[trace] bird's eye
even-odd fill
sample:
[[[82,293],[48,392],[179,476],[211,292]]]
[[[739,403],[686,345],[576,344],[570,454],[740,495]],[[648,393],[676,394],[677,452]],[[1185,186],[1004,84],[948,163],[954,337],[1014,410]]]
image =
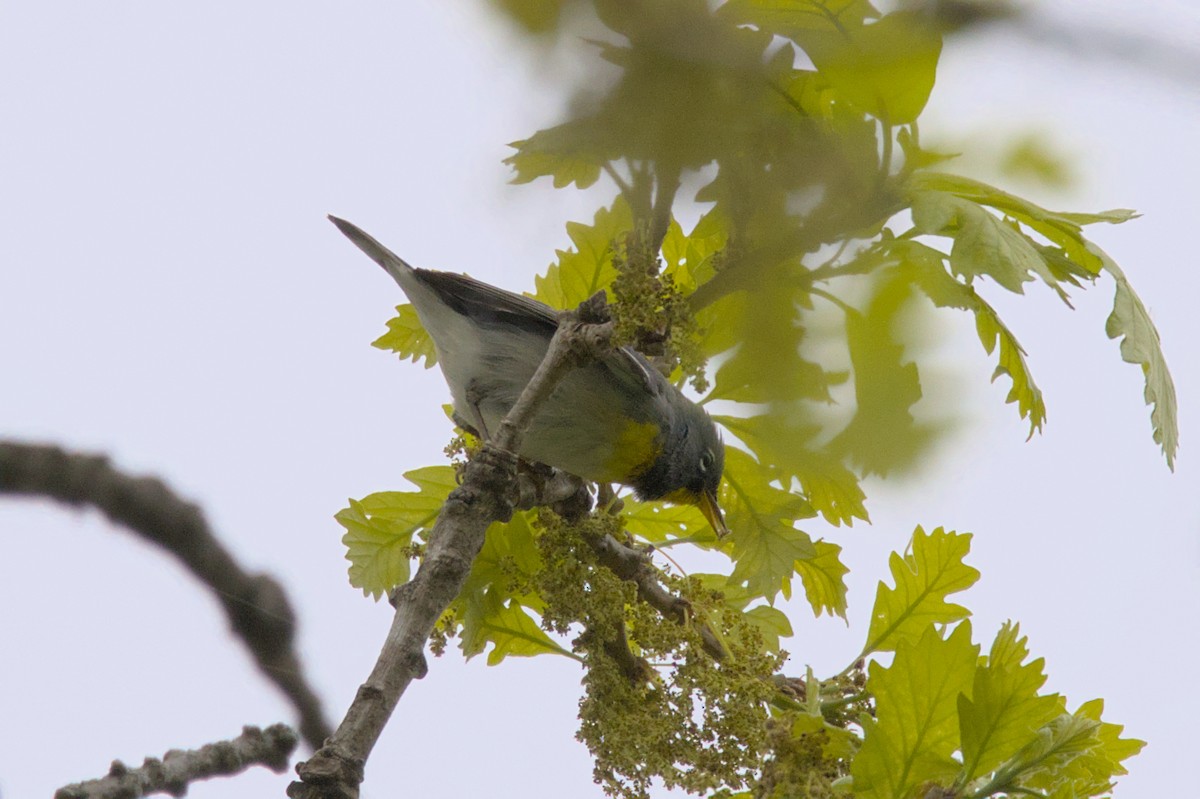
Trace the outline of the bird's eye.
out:
[[[715,460],[715,456],[711,450],[706,450],[700,459],[699,466],[702,473],[707,473],[712,467]]]

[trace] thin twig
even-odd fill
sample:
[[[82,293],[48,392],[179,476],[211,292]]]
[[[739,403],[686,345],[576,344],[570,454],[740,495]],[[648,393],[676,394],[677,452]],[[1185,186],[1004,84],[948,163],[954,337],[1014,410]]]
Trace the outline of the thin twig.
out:
[[[114,761],[106,777],[68,785],[55,792],[55,799],[134,799],[155,793],[183,796],[191,783],[216,776],[232,776],[258,764],[278,773],[286,771],[290,756],[299,741],[296,734],[288,725],[276,724],[264,730],[249,726],[243,728],[242,734],[233,740],[211,743],[194,750],[169,750],[162,759],[147,758],[139,768],[130,768],[120,761]]]
[[[811,215],[797,224],[782,249],[792,256],[799,256],[815,251],[826,244],[844,239],[855,231],[869,228],[886,221],[905,207],[905,200],[888,185],[863,200],[843,206],[827,201]],[[699,311],[725,296],[746,289],[762,287],[761,274],[756,274],[763,260],[742,252],[736,259],[728,260],[724,268],[712,278],[698,287],[689,297],[689,304],[693,312]]]
[[[462,482],[448,497],[438,516],[423,560],[414,578],[393,593],[394,619],[373,671],[357,693],[341,724],[324,746],[295,768],[301,780],[290,784],[287,795],[295,799],[357,799],[369,755],[408,685],[428,672],[423,649],[437,621],[460,592],[492,521],[508,521],[518,498],[515,452],[534,415],[562,377],[575,365],[600,356],[608,347],[612,332],[600,294],[581,305],[576,312],[563,314],[545,357],[518,400],[497,429],[494,437],[466,466]]]
[[[669,228],[674,200],[680,186],[682,170],[678,167],[666,166],[660,166],[657,177],[657,189],[650,224],[650,251],[658,254]]]
[[[168,551],[214,592],[223,607],[234,632],[250,650],[262,672],[289,698],[298,715],[301,734],[312,749],[320,746],[330,731],[318,698],[304,677],[301,664],[294,648],[295,616],[282,586],[268,574],[248,574],[217,540],[198,506],[180,498],[157,477],[133,477],[115,469],[104,456],[68,452],[56,446],[0,441],[0,494],[46,497],[74,507],[92,506],[104,513],[109,519]]]
[[[610,161],[605,161],[601,166],[618,187],[622,195],[625,195],[627,201],[631,200],[633,190],[630,184],[622,178]]]
[[[657,610],[660,614],[680,624],[689,623],[690,605],[686,600],[673,594],[660,583],[657,572],[650,563],[649,554],[621,543],[610,534],[603,537],[590,538],[589,543],[601,563],[621,578],[635,583],[639,597]],[[705,651],[717,661],[727,657],[726,650],[709,627],[702,624],[699,628]]]
[[[631,649],[625,625],[621,624],[612,637],[602,642],[603,650],[618,666],[623,674],[630,682],[635,684],[644,683],[652,679],[654,674],[651,665],[645,660],[635,655]],[[595,632],[589,628],[584,636],[595,636]]]

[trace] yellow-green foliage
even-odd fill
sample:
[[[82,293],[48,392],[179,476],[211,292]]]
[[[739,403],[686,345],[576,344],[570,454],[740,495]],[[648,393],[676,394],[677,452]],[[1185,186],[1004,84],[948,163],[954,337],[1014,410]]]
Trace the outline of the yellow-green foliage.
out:
[[[775,601],[790,595],[798,575],[813,613],[847,618],[843,526],[869,519],[861,477],[917,468],[945,426],[914,410],[924,397],[925,351],[912,333],[924,316],[952,308],[973,314],[977,335],[1031,434],[1043,429],[1047,408],[1023,347],[988,298],[1045,286],[1069,305],[1069,293],[1111,276],[1117,291],[1105,332],[1120,341],[1120,357],[1141,367],[1155,440],[1172,466],[1177,446],[1176,396],[1154,324],[1123,271],[1082,231],[1090,225],[1123,223],[1135,215],[1123,209],[1089,214],[1055,212],[978,181],[944,172],[949,157],[922,149],[917,122],[934,87],[942,36],[914,13],[882,13],[866,0],[767,0],[616,2],[496,0],[526,30],[567,34],[575,12],[594,15],[588,34],[614,70],[612,82],[588,88],[566,120],[511,145],[516,183],[548,177],[556,187],[609,185],[618,196],[586,222],[568,224],[569,245],[534,283],[534,296],[556,308],[569,308],[603,290],[612,304],[619,342],[640,349],[677,382],[689,381],[726,431],[727,455],[721,498],[732,534],[718,540],[697,509],[615,499],[575,522],[533,510],[491,527],[467,583],[434,632],[435,652],[456,637],[466,657],[486,652],[490,664],[511,656],[564,655],[585,666],[580,735],[596,757],[596,779],[612,794],[641,798],[652,781],[739,799],[851,796],[875,797],[1102,796],[1142,744],[1101,719],[1098,700],[1068,712],[1065,698],[1042,692],[1046,671],[1014,624],[1004,624],[985,655],[956,596],[979,578],[966,562],[971,535],[917,528],[908,550],[892,555],[862,640],[843,672],[819,681],[779,649],[793,627]],[[418,490],[373,494],[341,511],[352,584],[377,597],[409,578],[456,473],[445,465],[405,473]],[[597,558],[592,543],[606,536],[646,549],[661,584],[687,604],[684,619],[662,614]],[[403,306],[377,345],[431,366],[435,353],[410,306]],[[700,550],[706,571],[681,578],[673,565]],[[453,455],[470,453],[466,441],[456,441]]]

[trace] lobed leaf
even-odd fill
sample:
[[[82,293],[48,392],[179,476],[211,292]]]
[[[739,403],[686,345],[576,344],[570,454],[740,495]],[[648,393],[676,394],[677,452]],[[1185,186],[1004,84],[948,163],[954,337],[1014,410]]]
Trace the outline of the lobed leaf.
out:
[[[1019,636],[1019,626],[1006,622],[997,635],[988,658],[976,667],[971,695],[959,697],[958,710],[963,762],[962,782],[969,782],[977,777],[991,772],[1035,740],[1040,729],[1059,714],[1062,700],[1057,694],[1038,695],[1046,680],[1043,658],[1025,663],[1028,656],[1027,639]]]
[[[1084,797],[1102,795],[1112,790],[1115,777],[1127,773],[1122,761],[1137,754],[1145,745],[1143,741],[1119,737],[1124,727],[1102,721],[1103,700],[1094,700],[1083,705],[1073,714],[1063,713],[1039,730],[1037,738],[1001,767],[993,781],[1002,790],[1066,797]]]
[[[626,496],[621,514],[626,532],[653,544],[665,544],[682,539],[704,546],[711,546],[717,543],[716,535],[699,509],[693,505],[669,505],[659,502],[643,502]]]
[[[946,192],[967,200],[994,208],[1025,224],[1058,246],[1073,263],[1095,277],[1102,269],[1102,260],[1089,250],[1087,240],[1083,237],[1081,227],[1091,224],[1100,223],[1118,224],[1137,217],[1136,212],[1126,209],[1117,209],[1091,214],[1056,212],[982,182],[956,175],[934,172],[920,172],[909,177],[909,185],[915,189]]]
[[[742,417],[713,415],[714,419],[749,448],[761,464],[765,465],[785,484],[796,478],[803,494],[813,509],[835,526],[845,524],[852,526],[854,519],[870,521],[864,505],[865,496],[857,476],[836,456],[824,448],[816,448],[813,440],[820,430],[817,424],[805,424],[776,409],[771,413]]]
[[[515,172],[512,183],[521,184],[530,182],[540,177],[552,177],[554,188],[564,188],[573,183],[580,189],[588,188],[598,180],[603,164],[608,160],[598,153],[589,138],[587,128],[575,122],[571,122],[539,131],[527,139],[509,143],[517,151],[504,160]]]
[[[850,569],[840,561],[841,546],[817,539],[813,545],[816,554],[810,558],[797,559],[795,566],[802,580],[807,598],[814,611],[814,615],[818,617],[824,612],[828,612],[830,616],[837,615],[846,620],[847,600],[847,589],[844,578]]]
[[[794,634],[790,620],[785,612],[769,605],[757,605],[750,607],[751,603],[760,600],[761,596],[754,593],[743,585],[731,583],[727,575],[719,573],[693,573],[687,578],[707,590],[720,593],[725,606],[744,615],[746,619],[761,632],[765,645],[773,652],[780,652],[780,638],[790,637]]]
[[[432,337],[428,334],[421,323],[414,306],[410,304],[396,306],[397,315],[387,322],[387,331],[372,343],[372,346],[394,352],[402,359],[409,359],[414,363],[423,360],[427,370],[437,363],[437,356]]]
[[[897,242],[893,248],[901,258],[904,269],[911,271],[915,283],[937,307],[950,307],[969,311],[975,315],[977,334],[985,350],[989,355],[996,351],[998,362],[992,380],[1006,374],[1013,383],[1005,401],[1016,404],[1021,417],[1030,421],[1030,435],[1042,428],[1046,417],[1046,410],[1042,393],[1035,383],[1025,359],[1025,351],[1012,333],[1003,323],[994,309],[975,292],[974,288],[957,281],[942,268],[943,254],[924,245],[913,242]]]
[[[862,26],[841,26],[836,34],[797,36],[796,40],[810,57],[819,71],[844,100],[889,125],[900,125],[914,122],[924,109],[933,88],[942,44],[940,32],[915,12],[894,12],[871,24]]]
[[[945,601],[948,595],[965,590],[978,580],[980,572],[962,561],[970,548],[971,535],[944,531],[941,527],[927,534],[919,525],[914,533],[909,552],[902,556],[893,552],[888,562],[896,586],[890,587],[883,582],[879,583],[866,643],[862,656],[873,652],[894,651],[901,642],[916,640],[931,624],[949,624],[966,618],[970,613],[965,607]]]
[[[787,598],[791,592],[791,577],[795,573],[797,561],[814,558],[817,553],[810,536],[792,526],[796,520],[813,516],[812,508],[801,497],[771,484],[772,476],[749,455],[737,448],[727,447],[721,502],[731,534],[727,539],[736,565],[728,581],[735,584],[745,584],[753,594],[773,599],[781,590]]]
[[[528,606],[536,608],[541,606],[535,595],[512,591],[515,583],[528,583],[527,578],[537,573],[542,567],[543,562],[530,521],[534,515],[534,511],[521,511],[515,513],[508,523],[496,522],[490,525],[485,534],[484,544],[472,562],[471,570],[456,601],[487,590],[498,591],[506,598],[515,597]]]
[[[960,695],[969,694],[979,647],[971,642],[970,622],[960,623],[945,640],[931,621],[916,638],[899,640],[892,666],[885,668],[875,661],[870,664],[866,689],[875,699],[875,718],[863,718],[864,736],[862,747],[851,765],[854,795],[874,799],[909,799],[924,783],[950,780],[961,766],[952,756],[959,745],[957,706]]]
[[[700,285],[711,279],[716,273],[716,260],[727,244],[729,235],[729,222],[716,207],[704,214],[697,222],[690,233],[684,234],[681,225],[672,217],[662,244],[663,271],[685,295],[691,293]]]
[[[346,557],[350,561],[349,574],[351,584],[376,599],[409,579],[414,537],[425,537],[431,531],[442,506],[449,494],[457,485],[454,469],[449,466],[433,466],[410,471],[403,476],[419,487],[417,492],[390,491],[374,493],[359,501],[350,500],[349,507],[338,512],[334,518],[347,530],[341,542],[347,547]]]
[[[548,268],[545,275],[536,277],[533,297],[557,309],[572,309],[598,291],[607,289],[616,277],[616,271],[613,265],[613,242],[633,228],[632,212],[623,198],[618,197],[611,207],[598,210],[591,226],[575,222],[567,223],[567,231],[575,249],[557,251],[559,261]]]
[[[894,330],[902,311],[912,296],[912,284],[901,275],[885,273],[878,282],[875,293],[864,313],[845,307],[846,338],[854,374],[856,409],[849,423],[829,444],[830,451],[843,455],[863,473],[882,475],[911,466],[926,448],[934,433],[930,426],[917,425],[910,409],[922,396],[918,370],[914,361],[905,359],[905,348],[896,338]]]
[[[1016,227],[1003,221],[975,203],[942,191],[922,191],[912,196],[912,214],[915,227],[921,233],[951,237],[954,241],[949,258],[952,269],[969,283],[977,276],[988,276],[1013,293],[1023,293],[1023,283],[1033,279],[1034,274],[1041,275],[1050,286],[1057,286],[1057,282],[1033,242]]]
[[[510,656],[534,656],[544,654],[555,654],[571,656],[570,652],[555,642],[515,599],[505,600],[496,592],[489,591],[470,598],[462,615],[462,649],[467,659],[483,652],[489,643],[492,647],[487,656],[487,665],[494,666]]]
[[[738,23],[751,24],[766,32],[790,38],[802,47],[838,97],[888,124],[906,124],[915,120],[924,108],[933,87],[941,46],[940,33],[917,14],[906,12],[891,13],[878,20],[879,12],[869,3],[862,0],[732,0],[722,6],[720,13]]]
[[[1120,349],[1123,360],[1141,366],[1145,381],[1144,397],[1147,405],[1152,405],[1151,419],[1154,439],[1161,447],[1169,468],[1173,471],[1178,442],[1177,400],[1174,383],[1166,364],[1158,332],[1146,308],[1132,288],[1120,267],[1099,247],[1089,243],[1089,248],[1101,261],[1105,270],[1117,281],[1113,310],[1106,322],[1106,334],[1113,339],[1121,338]]]

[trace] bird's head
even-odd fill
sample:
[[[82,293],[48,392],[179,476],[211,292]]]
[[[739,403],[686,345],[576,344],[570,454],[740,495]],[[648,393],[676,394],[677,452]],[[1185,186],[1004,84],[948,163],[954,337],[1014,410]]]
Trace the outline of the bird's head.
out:
[[[676,504],[696,505],[720,537],[729,532],[718,502],[718,492],[724,467],[724,447],[714,422],[702,408],[681,395],[672,396],[669,428],[664,431],[663,448],[654,462],[636,481],[633,486],[641,500],[663,499]]]

